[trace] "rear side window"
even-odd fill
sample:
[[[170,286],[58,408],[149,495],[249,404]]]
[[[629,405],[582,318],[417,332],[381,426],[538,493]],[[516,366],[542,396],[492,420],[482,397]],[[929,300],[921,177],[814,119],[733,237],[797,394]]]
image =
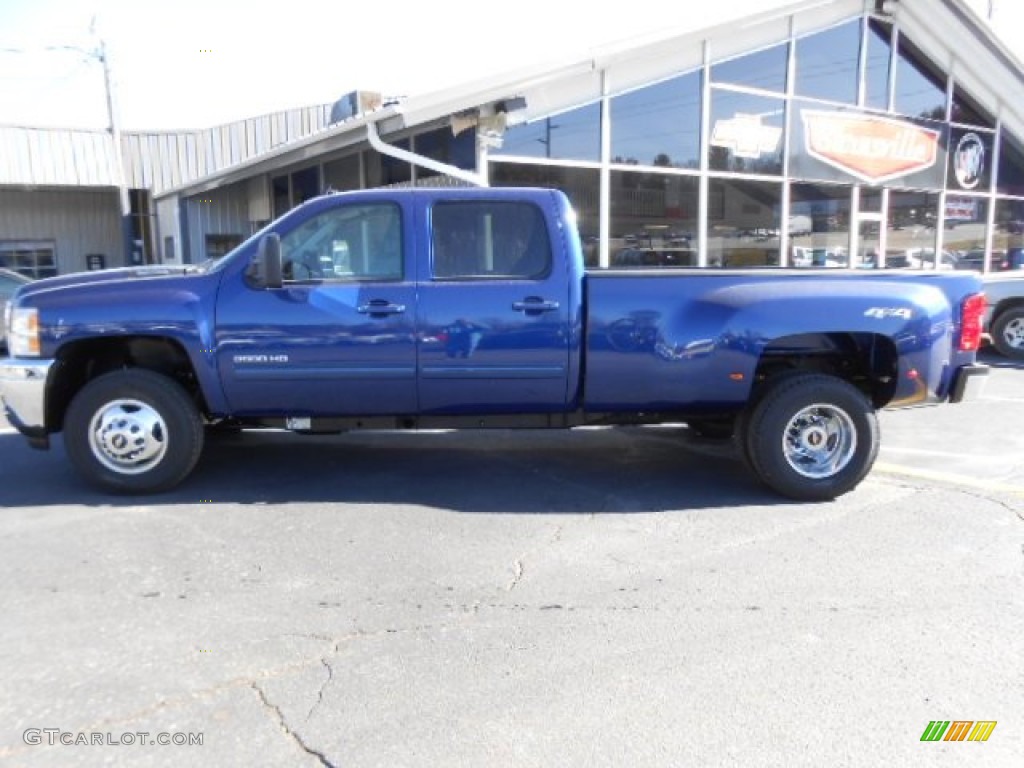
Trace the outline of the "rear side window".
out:
[[[432,209],[432,238],[433,276],[437,279],[539,279],[550,275],[552,263],[550,240],[543,214],[537,206],[523,202],[468,201],[464,202],[440,202]]]

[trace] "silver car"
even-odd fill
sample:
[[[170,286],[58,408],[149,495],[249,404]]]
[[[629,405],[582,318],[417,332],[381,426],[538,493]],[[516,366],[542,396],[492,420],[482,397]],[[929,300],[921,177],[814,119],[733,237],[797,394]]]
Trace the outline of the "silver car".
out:
[[[31,281],[31,279],[14,271],[0,268],[0,352],[6,352],[6,326],[5,322],[8,300],[20,286]]]

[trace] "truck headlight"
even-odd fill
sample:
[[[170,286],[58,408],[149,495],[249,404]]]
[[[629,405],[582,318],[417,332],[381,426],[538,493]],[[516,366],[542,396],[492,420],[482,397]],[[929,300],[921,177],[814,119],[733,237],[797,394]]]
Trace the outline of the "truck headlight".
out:
[[[10,312],[7,325],[8,331],[8,344],[10,357],[39,357],[41,350],[39,328],[38,309],[32,308],[14,307]]]

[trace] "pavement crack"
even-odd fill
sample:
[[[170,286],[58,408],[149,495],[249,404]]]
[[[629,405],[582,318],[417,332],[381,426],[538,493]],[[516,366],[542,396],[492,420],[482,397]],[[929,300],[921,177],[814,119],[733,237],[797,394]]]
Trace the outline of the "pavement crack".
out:
[[[525,552],[515,559],[512,566],[513,574],[511,581],[505,586],[505,592],[512,592],[521,582],[525,572],[525,566],[524,561],[546,547],[551,546],[561,541],[564,525],[556,525],[553,531],[546,539]]]
[[[318,691],[317,700],[314,702],[306,716],[306,721],[309,721],[316,709],[322,704],[325,690],[327,686],[333,679],[333,668],[328,662],[326,658],[321,658],[321,663],[327,674]]]
[[[517,558],[513,563],[513,577],[510,583],[506,587],[506,591],[510,591],[514,590],[521,580],[523,576],[524,570],[522,560]]]
[[[307,745],[300,735],[293,730],[289,726],[283,713],[279,707],[269,701],[264,690],[254,682],[249,686],[255,691],[265,709],[272,713],[283,733],[287,736],[302,750],[319,761],[320,765],[326,768],[337,768],[323,753]]]

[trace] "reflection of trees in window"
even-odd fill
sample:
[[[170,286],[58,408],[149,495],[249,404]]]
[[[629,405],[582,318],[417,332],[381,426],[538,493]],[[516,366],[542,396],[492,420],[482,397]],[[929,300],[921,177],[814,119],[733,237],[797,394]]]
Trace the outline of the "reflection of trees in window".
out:
[[[699,73],[689,74],[612,98],[610,106],[613,162],[632,165],[639,164],[667,167],[699,168],[700,124],[701,93]]]
[[[959,84],[955,84],[952,106],[951,121],[990,128],[994,127],[994,121],[990,114],[962,89]]]
[[[901,36],[899,41],[896,80],[895,111],[908,116],[939,120],[944,120],[946,116],[946,76],[908,40]]]
[[[796,79],[795,90],[798,95],[827,100],[855,103],[857,96],[857,79],[861,29],[860,21],[856,20],[798,40],[796,44]]]
[[[600,157],[600,124],[601,110],[598,102],[542,119],[512,127],[506,131],[502,147],[493,149],[490,154],[501,155],[591,161],[598,161]]]
[[[711,69],[711,82],[744,86],[783,93],[786,89],[786,80],[788,49],[787,43],[776,46],[713,65]]]

